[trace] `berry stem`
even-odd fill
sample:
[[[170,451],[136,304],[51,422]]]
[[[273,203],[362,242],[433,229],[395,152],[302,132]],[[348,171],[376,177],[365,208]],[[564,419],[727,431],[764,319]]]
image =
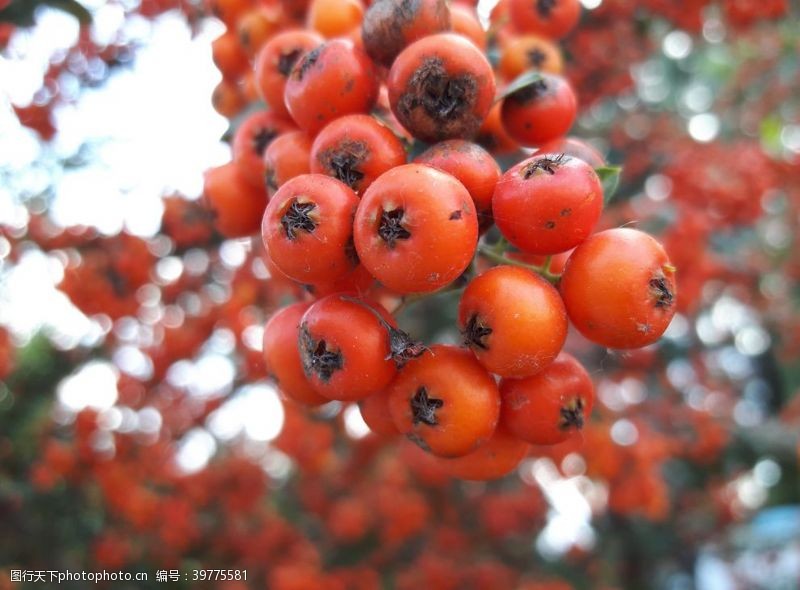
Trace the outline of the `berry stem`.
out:
[[[411,294],[409,295],[403,296],[400,302],[392,311],[392,315],[396,316],[407,308],[408,306],[420,301],[428,299],[432,297],[460,290],[464,288],[464,284],[459,284],[459,281],[454,281],[453,283],[437,291],[430,293]]]
[[[552,255],[548,255],[545,260],[545,261],[542,266],[543,272],[546,273],[550,273],[550,269],[552,261]]]
[[[550,282],[551,284],[556,285],[561,275],[550,272],[549,267],[550,260],[549,259],[542,265],[534,265],[515,260],[509,258],[503,253],[496,251],[494,247],[490,247],[485,245],[479,245],[478,250],[480,254],[493,261],[499,264],[521,267],[535,272]]]

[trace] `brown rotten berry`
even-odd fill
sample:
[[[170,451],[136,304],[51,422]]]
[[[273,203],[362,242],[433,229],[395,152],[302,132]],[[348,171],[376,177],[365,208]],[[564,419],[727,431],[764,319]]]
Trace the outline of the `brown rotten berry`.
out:
[[[425,36],[435,33],[449,30],[451,26],[450,12],[446,0],[375,0],[366,11],[362,25],[362,37],[365,49],[369,55],[376,63],[389,67],[400,52],[409,44]]]
[[[482,52],[470,41],[459,35],[444,33],[429,36],[417,41],[403,50],[392,65],[387,82],[391,109],[402,125],[417,138],[430,143],[453,138],[471,138],[477,133],[494,100],[495,82],[491,66]]]

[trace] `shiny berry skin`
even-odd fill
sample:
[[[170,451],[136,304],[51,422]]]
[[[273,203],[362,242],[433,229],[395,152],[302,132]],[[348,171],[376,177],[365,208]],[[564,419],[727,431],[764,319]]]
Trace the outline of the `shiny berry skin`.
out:
[[[455,138],[469,139],[476,134],[494,102],[495,82],[491,66],[482,52],[466,38],[449,32],[428,36],[410,45],[400,53],[391,68],[387,81],[391,109],[398,120],[414,137],[429,142]]]
[[[304,302],[298,302],[283,308],[274,313],[265,325],[263,341],[263,354],[268,373],[272,375],[280,391],[289,398],[304,405],[315,406],[331,401],[316,392],[307,379],[304,373],[297,345],[300,321],[311,304]]]
[[[586,338],[605,347],[622,349],[639,348],[653,343],[661,337],[674,315],[677,292],[675,277],[676,270],[660,243],[646,233],[631,228],[616,228],[594,234],[577,247],[566,263],[559,286],[569,317],[573,324]]]
[[[590,415],[594,402],[594,387],[590,377],[580,362],[567,353],[562,352],[557,359],[539,374],[521,379],[504,379],[500,385],[502,402],[500,423],[515,437],[533,444],[548,445],[564,442],[581,429]]]
[[[485,271],[467,286],[459,304],[458,323],[466,345],[474,352],[479,362],[489,371],[504,377],[520,377],[532,375],[542,370],[554,360],[564,345],[568,328],[566,312],[557,290],[543,278],[526,269],[510,266],[498,266]]]
[[[333,177],[345,183],[357,193],[363,193],[376,178],[385,172],[406,162],[405,148],[398,138],[386,127],[369,115],[355,114],[337,118],[320,131],[314,141],[310,157],[311,171]]]
[[[267,194],[264,188],[250,183],[242,170],[235,163],[231,162],[221,166],[209,169],[204,173],[204,197],[214,216],[214,226],[223,236],[231,238],[248,236],[258,230],[260,219],[267,201]]]
[[[264,153],[264,181],[270,194],[274,194],[284,183],[297,176],[310,173],[309,161],[312,143],[306,134],[301,131],[291,131],[280,135],[271,142]]]
[[[297,128],[290,122],[280,118],[270,111],[259,111],[250,115],[242,121],[235,133],[232,144],[233,161],[240,169],[250,183],[259,187],[263,187],[265,174],[264,155],[271,142],[282,133],[292,131]]]
[[[518,30],[523,32],[538,34],[554,40],[560,39],[570,32],[577,24],[580,17],[580,0],[509,0],[509,10],[511,21]]]
[[[446,345],[432,346],[430,352],[410,362],[398,375],[389,388],[389,401],[390,411],[398,430],[422,448],[437,456],[446,457],[456,457],[470,453],[489,440],[494,432],[500,412],[500,397],[494,378],[479,364],[468,350]]]
[[[603,190],[602,183],[592,167],[580,159],[562,154],[536,155],[521,162],[507,171],[496,185],[492,202],[493,215],[495,223],[505,237],[520,250],[536,254],[555,254],[573,248],[589,236],[599,219],[603,205]]]
[[[323,175],[308,174],[295,177],[284,184],[271,199],[264,213],[262,224],[262,236],[267,253],[274,264],[285,274],[298,282],[311,283],[334,281],[351,271],[357,266],[352,240],[352,220],[359,200],[349,187],[334,179]]]
[[[466,480],[481,481],[498,479],[512,472],[526,455],[530,448],[528,443],[511,434],[499,424],[489,441],[467,455],[454,458],[439,458],[438,463],[443,470],[451,476]]]
[[[468,267],[477,246],[478,226],[475,208],[469,193],[460,182],[450,175],[425,165],[409,164],[395,168],[381,175],[367,190],[359,203],[354,225],[354,240],[359,259],[372,275],[390,289],[398,293],[418,293],[435,291],[456,279]]]
[[[560,76],[541,72],[541,78],[534,82],[525,86],[505,97],[502,102],[501,118],[504,127],[511,137],[523,146],[536,146],[564,135],[569,131],[575,119],[577,111],[577,99],[570,83]]]
[[[385,389],[359,401],[358,406],[363,419],[370,429],[374,433],[386,436],[394,436],[400,434],[391,416],[389,405],[389,401],[388,390]]]
[[[523,35],[514,37],[503,45],[498,67],[500,72],[509,82],[529,70],[536,70],[559,75],[563,69],[563,59],[560,50],[556,44],[545,38],[535,35]]]
[[[276,115],[286,118],[290,116],[284,102],[285,87],[291,71],[306,53],[316,48],[324,42],[324,38],[315,32],[307,30],[291,30],[279,33],[270,39],[260,50],[257,57],[254,70],[256,83],[262,98]]]
[[[479,215],[482,219],[491,213],[492,196],[496,185],[501,175],[500,167],[492,155],[479,145],[465,140],[454,139],[440,142],[432,146],[417,157],[414,161],[423,164],[436,168],[454,176],[468,189]]]
[[[376,70],[368,56],[348,39],[337,38],[326,42],[305,54],[294,67],[286,84],[284,96],[286,106],[290,114],[299,127],[311,135],[315,134],[331,121],[343,115],[368,112],[377,100],[379,83]]]

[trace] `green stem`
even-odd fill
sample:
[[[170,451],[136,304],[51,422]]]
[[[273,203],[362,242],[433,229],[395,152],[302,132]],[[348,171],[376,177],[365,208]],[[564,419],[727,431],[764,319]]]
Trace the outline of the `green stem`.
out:
[[[501,255],[508,249],[509,243],[504,236],[501,235],[496,243],[492,245],[491,249],[494,252]]]
[[[504,253],[497,252],[494,247],[489,247],[481,244],[478,248],[479,253],[491,260],[499,264],[515,266],[527,269],[535,272],[547,280],[552,284],[556,285],[560,278],[559,274],[552,273],[549,269],[551,260],[549,256],[544,265],[539,266],[526,263],[508,258]]]
[[[435,296],[456,291],[463,289],[463,285],[456,285],[457,281],[437,291],[429,293],[410,294],[402,297],[401,302],[391,311],[392,315],[396,315],[402,312],[410,305],[420,301],[428,299]]]

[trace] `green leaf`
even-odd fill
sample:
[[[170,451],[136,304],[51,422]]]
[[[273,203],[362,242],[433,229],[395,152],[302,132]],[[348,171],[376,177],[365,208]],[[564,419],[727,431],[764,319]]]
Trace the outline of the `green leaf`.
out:
[[[517,92],[525,88],[529,87],[543,79],[543,77],[539,71],[535,70],[528,70],[513,80],[497,97],[495,102],[502,100],[508,96]]]
[[[618,187],[622,168],[619,166],[604,166],[595,168],[595,170],[601,181],[604,193],[604,204],[608,204],[612,199]]]

